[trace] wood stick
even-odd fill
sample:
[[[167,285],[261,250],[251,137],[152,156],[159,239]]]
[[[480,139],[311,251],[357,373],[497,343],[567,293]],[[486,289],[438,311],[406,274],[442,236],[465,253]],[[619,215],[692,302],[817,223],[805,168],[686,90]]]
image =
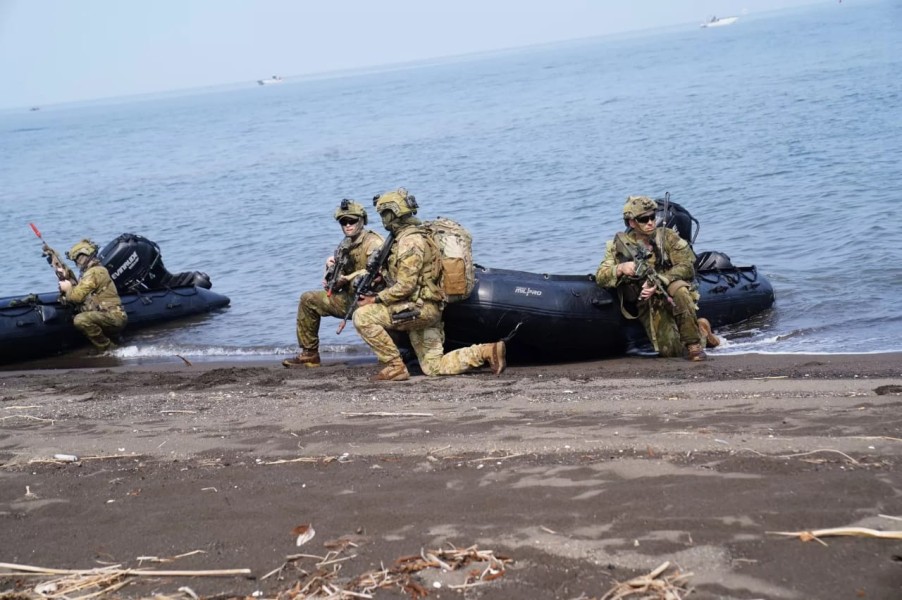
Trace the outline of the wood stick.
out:
[[[113,569],[105,567],[98,569],[60,569],[39,567],[12,563],[0,563],[0,568],[33,573],[68,575],[125,575],[148,576],[217,576],[250,575],[252,570],[246,568],[240,569],[210,570],[191,571],[185,570],[175,570],[171,571],[163,570],[129,569]]]
[[[378,412],[341,412],[340,414],[350,417],[372,416],[379,417],[431,417],[435,415],[432,413],[408,412]]]

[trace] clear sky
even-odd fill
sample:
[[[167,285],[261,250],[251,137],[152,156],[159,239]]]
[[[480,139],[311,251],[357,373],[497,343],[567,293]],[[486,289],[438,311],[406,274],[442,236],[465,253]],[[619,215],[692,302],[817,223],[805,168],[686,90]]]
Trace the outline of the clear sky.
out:
[[[286,77],[470,53],[681,24],[691,27],[711,15],[728,16],[819,3],[823,0],[0,0],[0,109],[199,87],[255,80],[277,74]]]

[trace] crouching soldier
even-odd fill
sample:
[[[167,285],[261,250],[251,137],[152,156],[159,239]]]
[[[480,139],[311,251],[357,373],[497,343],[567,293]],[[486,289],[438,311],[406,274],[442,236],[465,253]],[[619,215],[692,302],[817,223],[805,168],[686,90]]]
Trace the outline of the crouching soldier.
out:
[[[393,240],[382,273],[386,287],[374,295],[358,297],[358,307],[353,316],[353,322],[359,335],[373,350],[383,368],[373,377],[373,381],[400,381],[409,379],[409,373],[390,334],[393,330],[407,332],[421,368],[427,376],[459,374],[488,363],[495,375],[500,375],[506,365],[504,341],[474,345],[445,354],[442,314],[447,299],[441,285],[441,252],[415,215],[418,208],[415,198],[401,188],[375,197],[374,204],[384,226],[392,235]]]
[[[698,294],[694,286],[695,268],[695,255],[690,245],[671,228],[656,226],[657,203],[647,196],[629,196],[623,210],[623,218],[629,232],[616,234],[615,238],[607,243],[605,255],[596,273],[596,280],[599,286],[616,289],[620,298],[622,314],[628,319],[639,319],[656,350],[661,356],[670,357],[684,355],[689,361],[702,361],[706,359],[705,344],[712,346],[719,342],[713,334],[707,321],[696,317]]]
[[[59,288],[68,303],[75,305],[78,311],[74,318],[74,326],[82,332],[98,351],[103,352],[116,347],[111,339],[120,333],[127,324],[127,317],[116,288],[107,269],[102,265],[97,257],[98,246],[89,240],[83,239],[72,247],[66,254],[67,258],[74,261],[80,270],[80,278],[75,286],[69,281],[60,281]]]
[[[286,367],[318,367],[321,363],[319,352],[319,328],[323,316],[344,317],[353,302],[350,284],[354,277],[364,271],[369,256],[380,248],[383,240],[379,234],[364,228],[368,220],[366,211],[359,203],[345,199],[335,211],[334,218],[339,224],[345,237],[336,249],[335,253],[326,260],[326,275],[323,282],[323,290],[306,291],[301,295],[297,311],[296,332],[300,353],[295,357],[284,360],[282,364]]]

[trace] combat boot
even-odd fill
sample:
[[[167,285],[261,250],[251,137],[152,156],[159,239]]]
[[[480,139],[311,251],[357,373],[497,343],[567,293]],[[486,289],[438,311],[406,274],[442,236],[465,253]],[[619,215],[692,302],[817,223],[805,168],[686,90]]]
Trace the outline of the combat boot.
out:
[[[707,347],[712,348],[719,346],[721,342],[718,337],[714,334],[709,321],[704,318],[699,318],[698,323],[701,337],[705,338]]]
[[[687,360],[695,362],[705,361],[707,357],[705,352],[700,343],[687,345]]]
[[[297,356],[292,358],[286,359],[282,361],[283,366],[287,368],[306,367],[319,367],[321,364],[321,360],[318,351],[305,349]]]
[[[388,362],[384,368],[371,378],[372,381],[403,381],[408,380],[410,376],[406,366],[400,356]]]
[[[486,344],[481,345],[481,353],[483,358],[489,365],[496,376],[498,376],[506,369],[506,347],[504,341],[499,341],[494,343]]]

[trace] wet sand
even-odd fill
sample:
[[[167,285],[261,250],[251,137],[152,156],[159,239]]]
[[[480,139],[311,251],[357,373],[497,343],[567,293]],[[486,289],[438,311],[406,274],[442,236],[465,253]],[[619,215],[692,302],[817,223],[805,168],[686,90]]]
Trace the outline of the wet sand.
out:
[[[330,363],[318,369],[288,370],[276,364],[163,362],[155,365],[0,371],[0,562],[82,570],[105,565],[188,571],[247,568],[251,576],[204,577],[148,576],[129,578],[116,597],[188,597],[177,589],[185,585],[202,597],[275,597],[317,571],[315,558],[295,558],[278,574],[261,579],[299,553],[321,556],[340,545],[338,583],[422,551],[473,546],[511,559],[503,576],[458,590],[465,574],[430,567],[412,576],[433,598],[600,598],[617,583],[649,572],[666,561],[686,574],[693,598],[902,598],[902,541],[859,537],[823,537],[826,545],[768,533],[851,526],[902,531],[902,354],[716,356],[701,365],[675,359],[619,359],[551,366],[512,366],[498,379],[486,371],[450,378],[417,378],[396,384],[370,383],[375,365]],[[18,575],[0,578],[0,597],[35,597],[31,589],[46,578]],[[296,526],[311,524],[316,536],[298,548]],[[409,595],[397,586],[377,591],[375,598],[403,598]],[[78,456],[73,463],[52,460],[57,453]]]

